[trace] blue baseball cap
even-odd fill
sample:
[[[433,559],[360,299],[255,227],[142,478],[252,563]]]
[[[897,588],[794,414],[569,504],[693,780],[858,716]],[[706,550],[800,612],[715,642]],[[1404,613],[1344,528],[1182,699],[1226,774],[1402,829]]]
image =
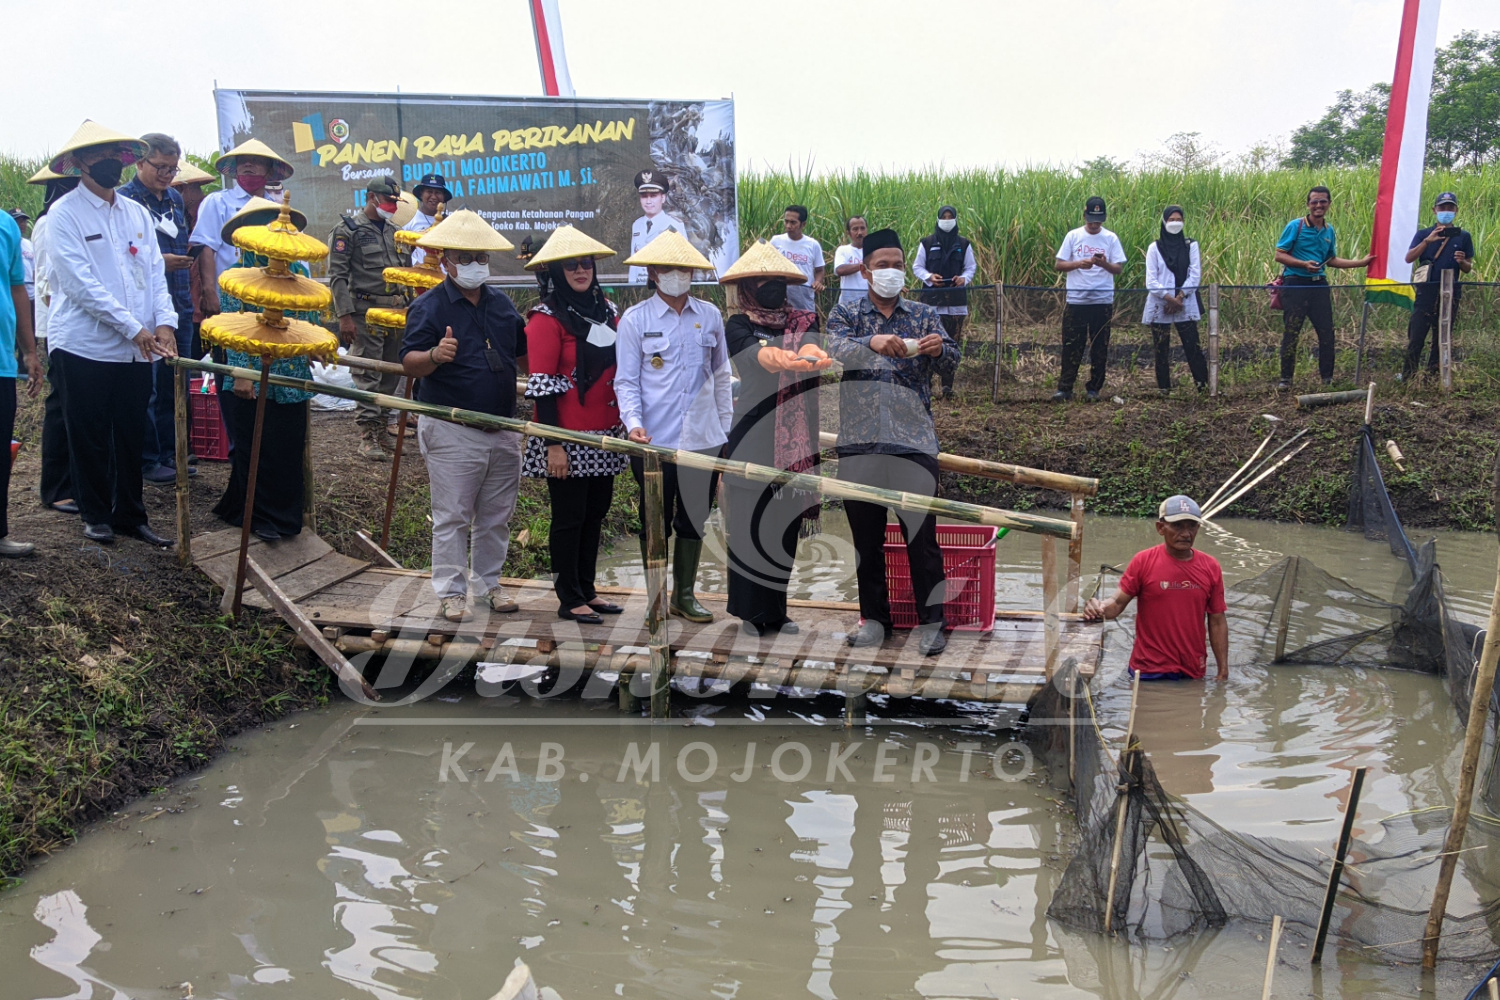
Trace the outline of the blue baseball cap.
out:
[[[1443,192],[1437,196],[1434,203],[1434,207],[1440,206],[1444,204],[1451,204],[1457,207],[1457,198],[1455,193],[1451,192]]]
[[[1192,499],[1185,495],[1175,495],[1163,501],[1159,508],[1158,519],[1170,523],[1188,520],[1202,522],[1202,514],[1198,504]]]

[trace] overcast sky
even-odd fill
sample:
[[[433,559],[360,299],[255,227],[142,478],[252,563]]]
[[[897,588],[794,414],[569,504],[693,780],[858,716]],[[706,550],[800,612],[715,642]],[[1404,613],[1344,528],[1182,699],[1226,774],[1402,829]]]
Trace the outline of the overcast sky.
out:
[[[1275,137],[1320,114],[1338,90],[1391,80],[1401,0],[946,0],[757,0],[648,0],[560,0],[572,77],[580,96],[652,98],[736,97],[740,169],[809,164],[819,171],[865,167],[1069,164],[1100,155],[1132,160],[1175,132],[1196,131],[1231,154]],[[405,0],[163,4],[102,0],[78,6],[0,0],[0,18],[8,37],[5,114],[0,117],[0,150],[30,157],[58,147],[86,116],[126,132],[167,131],[198,152],[217,146],[212,88],[390,91],[522,95],[541,93],[527,0],[428,5]],[[1443,0],[1439,44],[1465,29],[1500,31],[1498,0]]]

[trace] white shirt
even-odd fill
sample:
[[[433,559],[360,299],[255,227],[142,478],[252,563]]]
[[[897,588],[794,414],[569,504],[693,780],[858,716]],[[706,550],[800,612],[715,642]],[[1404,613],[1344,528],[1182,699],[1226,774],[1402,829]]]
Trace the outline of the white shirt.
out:
[[[50,280],[47,253],[48,216],[44,214],[32,226],[32,241],[35,260],[35,338],[39,341],[47,340],[48,333],[48,318],[51,308],[61,297],[60,293],[52,289]]]
[[[616,343],[617,368],[614,385],[622,423],[629,430],[643,427],[657,446],[702,451],[726,444],[733,414],[730,367],[723,320],[718,310],[709,303],[690,297],[679,315],[658,294],[626,310],[619,322]],[[650,362],[659,356],[664,364],[658,369]]]
[[[210,194],[200,204],[195,226],[190,236],[190,243],[200,245],[215,253],[216,278],[237,264],[240,258],[239,249],[223,241],[221,234],[224,224],[250,201],[252,196],[235,184]]]
[[[787,303],[797,309],[812,310],[816,308],[816,295],[811,286],[815,278],[816,270],[824,267],[824,258],[820,244],[815,239],[806,236],[794,241],[785,233],[774,235],[770,242],[784,257],[805,274],[807,281],[805,285],[788,285]]]
[[[860,271],[838,276],[841,290],[840,301],[866,296],[868,289],[868,281]],[[863,254],[862,248],[855,247],[851,244],[837,246],[834,256],[834,266],[835,270],[844,265],[862,263]]]
[[[20,241],[20,249],[25,277],[24,282],[29,300],[35,300],[35,254],[33,241],[23,236]]]
[[[630,255],[632,256],[663,232],[673,229],[686,237],[687,229],[680,220],[664,212],[654,216],[643,216],[637,219],[632,227]],[[645,284],[648,278],[647,269],[643,266],[631,266],[628,273],[628,282],[632,284]]]
[[[926,245],[920,242],[912,268],[913,274],[925,285],[930,285],[934,274],[926,268]],[[977,267],[971,244],[966,250],[962,274],[965,285],[971,284],[977,271]],[[969,309],[966,305],[952,305],[934,306],[940,315],[968,315]],[[945,290],[951,286],[944,286]]]
[[[425,215],[419,208],[415,215],[398,231],[413,232],[425,232],[435,224],[436,220],[434,216]],[[411,262],[413,266],[419,265],[425,260],[426,250],[420,247],[414,246],[411,249]]]
[[[1201,279],[1201,268],[1198,242],[1189,240],[1189,271],[1183,284],[1184,300],[1182,309],[1175,313],[1168,313],[1164,307],[1164,297],[1176,294],[1176,275],[1167,268],[1154,240],[1149,248],[1146,257],[1146,285],[1148,292],[1142,320],[1144,324],[1196,321],[1201,317],[1196,295]]]
[[[54,296],[48,327],[50,349],[61,349],[95,361],[144,363],[133,340],[142,329],[153,331],[160,326],[176,329],[178,318],[165,279],[165,267],[149,211],[139,203],[117,193],[112,203],[103,201],[82,184],[58,200],[49,211],[46,250],[50,282],[64,294],[60,301]]]
[[[1121,242],[1113,232],[1102,228],[1098,234],[1091,234],[1082,226],[1067,233],[1055,259],[1066,261],[1089,259],[1101,252],[1110,263],[1122,264],[1127,260]],[[1069,304],[1112,304],[1114,299],[1114,275],[1104,268],[1096,267],[1066,271],[1065,280],[1067,291],[1066,299]]]

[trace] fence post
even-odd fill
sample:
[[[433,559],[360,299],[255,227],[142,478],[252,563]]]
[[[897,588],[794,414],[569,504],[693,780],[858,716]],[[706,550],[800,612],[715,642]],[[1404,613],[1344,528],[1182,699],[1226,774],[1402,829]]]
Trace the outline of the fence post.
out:
[[[664,719],[669,715],[670,683],[669,671],[671,654],[668,639],[667,550],[663,477],[659,456],[648,452],[643,458],[643,486],[646,539],[645,578],[647,593],[647,613],[648,643],[650,654],[650,714],[653,719]]]
[[[998,403],[1001,374],[1001,369],[1003,350],[1003,330],[1004,286],[1002,281],[996,281],[994,288],[995,303],[994,362],[992,389],[992,403]]]
[[[1444,269],[1441,273],[1438,326],[1438,339],[1442,390],[1450,393],[1453,387],[1452,356],[1452,327],[1455,269]]]
[[[1208,373],[1210,397],[1216,397],[1218,393],[1220,358],[1220,307],[1219,303],[1220,287],[1217,282],[1209,286],[1208,347]]]

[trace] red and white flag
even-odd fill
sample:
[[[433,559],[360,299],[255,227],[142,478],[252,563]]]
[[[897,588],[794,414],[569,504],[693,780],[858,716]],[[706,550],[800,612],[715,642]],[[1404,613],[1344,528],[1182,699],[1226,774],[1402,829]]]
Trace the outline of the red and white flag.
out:
[[[1420,217],[1428,115],[1435,59],[1440,0],[1405,0],[1382,156],[1371,249],[1377,258],[1367,273],[1367,295],[1371,300],[1393,302],[1410,308],[1415,298],[1410,283],[1412,268],[1404,256]]]
[[[540,70],[545,95],[571,97],[575,96],[566,58],[558,0],[530,0]]]

